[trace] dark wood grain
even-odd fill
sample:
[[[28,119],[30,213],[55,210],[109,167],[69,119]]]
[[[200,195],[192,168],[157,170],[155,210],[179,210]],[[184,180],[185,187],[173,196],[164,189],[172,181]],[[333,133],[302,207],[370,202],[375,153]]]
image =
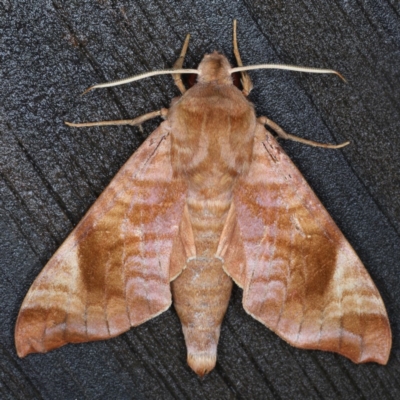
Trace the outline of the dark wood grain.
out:
[[[5,1],[0,5],[0,70],[1,74],[0,111],[0,232],[1,276],[0,398],[5,399],[92,399],[96,398],[141,399],[188,399],[343,398],[400,399],[399,367],[400,303],[400,77],[400,9],[396,1],[330,2],[304,1],[134,1],[15,2]],[[319,76],[279,71],[251,72],[255,88],[250,96],[259,115],[266,115],[289,132],[309,139],[330,142],[352,141],[351,145],[342,150],[314,149],[294,142],[283,145],[359,255],[379,289],[386,304],[394,336],[393,349],[387,366],[353,364],[339,355],[294,349],[244,312],[241,303],[242,290],[235,288],[222,331],[216,369],[202,381],[186,365],[185,347],[179,321],[173,308],[146,324],[110,341],[68,346],[44,355],[32,355],[22,360],[17,357],[13,340],[14,323],[25,293],[41,269],[125,161],[157,125],[157,121],[145,123],[143,133],[137,128],[122,127],[75,130],[64,126],[63,120],[78,121],[132,118],[166,106],[178,92],[168,75],[79,96],[88,85],[173,65],[187,32],[193,34],[184,66],[195,68],[206,51],[220,50],[233,62],[231,37],[233,17],[239,20],[238,36],[244,65],[271,62],[338,69],[350,83],[346,85],[334,76]]]

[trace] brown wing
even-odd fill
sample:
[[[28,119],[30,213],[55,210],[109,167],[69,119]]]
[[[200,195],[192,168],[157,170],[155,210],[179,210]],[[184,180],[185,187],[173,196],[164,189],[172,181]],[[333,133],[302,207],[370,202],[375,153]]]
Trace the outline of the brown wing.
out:
[[[255,139],[253,161],[248,175],[239,181],[234,196],[234,202],[238,231],[233,236],[237,242],[240,235],[243,244],[246,262],[244,268],[240,257],[229,265],[229,251],[225,268],[244,289],[243,304],[246,311],[295,347],[337,352],[357,363],[373,361],[386,365],[391,347],[391,331],[383,302],[372,280],[354,251],[297,169],[272,136],[260,124]]]
[[[82,342],[110,338],[127,330],[132,326],[138,325],[166,310],[171,305],[170,279],[178,275],[183,267],[185,258],[180,257],[182,244],[176,238],[183,211],[186,189],[183,183],[173,177],[170,159],[170,139],[161,125],[131,157],[44,268],[32,285],[22,305],[16,325],[15,338],[18,355],[22,357],[32,352],[45,352],[71,342]],[[179,249],[170,267],[170,257],[173,245]]]

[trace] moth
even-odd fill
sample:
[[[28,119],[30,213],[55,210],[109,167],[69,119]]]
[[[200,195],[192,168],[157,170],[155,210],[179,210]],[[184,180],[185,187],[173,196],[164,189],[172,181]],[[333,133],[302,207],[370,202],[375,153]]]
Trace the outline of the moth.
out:
[[[21,307],[16,324],[15,337],[17,352],[20,357],[36,352],[45,352],[67,344],[107,339],[118,335],[164,312],[173,303],[181,322],[187,348],[187,363],[201,377],[215,367],[221,324],[228,305],[233,282],[243,289],[243,308],[253,317],[295,347],[336,352],[357,363],[372,362],[387,364],[391,346],[391,330],[383,301],[363,264],[297,169],[265,126],[272,128],[278,136],[314,145],[320,144],[287,134],[276,124],[265,117],[256,117],[253,105],[246,98],[253,86],[246,70],[261,68],[278,68],[309,72],[340,74],[335,71],[268,64],[243,68],[236,42],[236,27],[234,23],[234,51],[239,68],[232,68],[224,56],[215,52],[204,57],[197,70],[182,68],[189,40],[189,35],[172,70],[153,72],[120,81],[93,86],[87,90],[120,84],[163,73],[172,73],[182,96],[173,100],[170,108],[156,111],[135,119],[70,125],[81,126],[124,124],[137,125],[158,115],[166,119],[129,159],[34,281]],[[187,91],[181,79],[182,72],[198,74],[197,83]],[[242,91],[233,85],[232,74],[241,71]],[[334,149],[344,145],[320,145]]]

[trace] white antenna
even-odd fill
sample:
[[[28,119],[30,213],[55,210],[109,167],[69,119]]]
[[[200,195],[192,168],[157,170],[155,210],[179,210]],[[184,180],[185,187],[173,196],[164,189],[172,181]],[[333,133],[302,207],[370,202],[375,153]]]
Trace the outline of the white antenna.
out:
[[[290,65],[274,64],[258,64],[260,65],[245,66],[237,67],[230,69],[231,73],[243,71],[253,70],[260,69],[276,69],[293,71],[310,73],[329,74],[335,74],[340,77],[343,81],[347,83],[346,79],[338,72],[334,70],[328,69],[324,69],[308,67],[303,67]]]
[[[148,72],[137,75],[123,79],[100,84],[94,85],[85,90],[81,95],[85,94],[94,89],[101,88],[111,87],[125,84],[140,80],[148,77],[166,74],[181,74],[185,73],[190,74],[199,74],[198,69],[171,69],[167,70],[160,70]]]

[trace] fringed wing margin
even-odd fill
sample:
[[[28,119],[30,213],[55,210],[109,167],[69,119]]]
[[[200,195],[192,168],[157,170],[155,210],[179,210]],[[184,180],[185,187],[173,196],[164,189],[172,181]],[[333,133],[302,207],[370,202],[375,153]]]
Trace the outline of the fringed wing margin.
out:
[[[182,216],[186,193],[186,188],[180,180],[173,178],[170,157],[170,138],[161,125],[130,158],[59,249],[49,261],[32,285],[22,305],[16,324],[15,338],[18,355],[22,357],[33,352],[46,352],[68,343],[85,342],[113,337],[156,316],[168,308],[171,304],[170,279],[177,276],[183,268],[181,242],[176,238]],[[170,260],[174,245],[178,250],[171,265]]]
[[[295,347],[337,352],[357,363],[372,361],[382,364],[387,364],[391,346],[391,331],[385,308],[380,295],[363,264],[297,169],[269,132],[259,124],[254,142],[253,159],[249,173],[239,180],[234,196],[234,203],[237,227],[233,235],[239,257],[232,257],[228,249],[225,268],[238,284],[244,288],[243,305],[246,311]]]

